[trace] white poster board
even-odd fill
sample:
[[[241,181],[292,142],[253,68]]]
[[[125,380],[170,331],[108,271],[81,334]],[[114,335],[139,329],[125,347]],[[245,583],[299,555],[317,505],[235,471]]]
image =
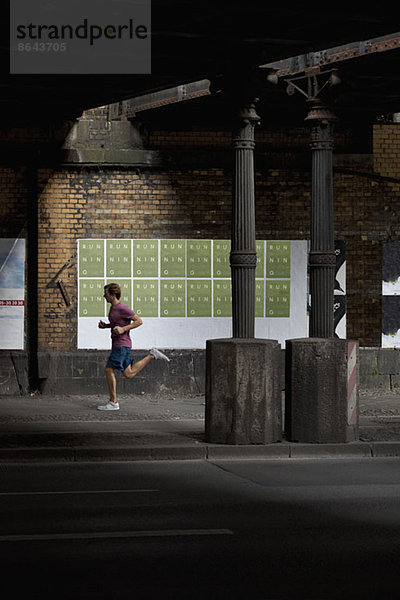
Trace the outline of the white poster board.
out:
[[[103,288],[106,283],[118,282],[122,289],[122,300],[143,318],[143,325],[131,334],[134,348],[143,349],[154,347],[176,349],[204,349],[207,339],[231,337],[232,332],[230,268],[229,264],[230,240],[128,240],[80,239],[78,245],[78,348],[95,349],[110,349],[110,331],[97,329],[99,320],[106,320],[109,308],[103,297]],[[308,336],[307,295],[307,241],[257,240],[256,296],[255,337],[279,340],[283,348],[286,339]]]

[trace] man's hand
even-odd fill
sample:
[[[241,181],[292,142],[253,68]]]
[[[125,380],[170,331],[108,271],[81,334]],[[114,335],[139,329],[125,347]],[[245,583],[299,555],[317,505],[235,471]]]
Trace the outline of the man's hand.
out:
[[[104,321],[100,320],[98,324],[98,328],[103,329],[108,327],[108,326]]]
[[[113,329],[113,333],[117,335],[120,335],[124,333],[125,332],[125,328],[120,326],[115,326]]]

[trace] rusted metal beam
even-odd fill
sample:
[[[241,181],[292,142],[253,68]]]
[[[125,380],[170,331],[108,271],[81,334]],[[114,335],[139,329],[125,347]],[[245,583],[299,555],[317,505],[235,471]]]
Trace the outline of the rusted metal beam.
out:
[[[114,120],[122,118],[132,119],[137,112],[158,108],[167,105],[195,99],[210,94],[210,80],[203,80],[192,82],[175,87],[136,97],[109,105],[109,119]]]
[[[369,40],[356,42],[320,51],[313,52],[266,64],[260,66],[260,68],[271,69],[275,71],[274,76],[281,77],[316,71],[323,67],[331,65],[335,63],[357,58],[376,53],[388,51],[400,48],[400,32],[396,32],[382,37],[374,38]]]

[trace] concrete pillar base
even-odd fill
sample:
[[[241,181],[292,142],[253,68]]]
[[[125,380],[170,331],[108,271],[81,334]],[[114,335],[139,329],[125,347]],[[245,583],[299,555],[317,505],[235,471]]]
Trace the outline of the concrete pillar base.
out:
[[[266,444],[282,440],[282,419],[280,346],[276,340],[229,338],[223,339],[208,340],[206,347],[206,416],[205,425],[206,441],[210,443],[235,444]]]
[[[356,341],[333,338],[307,338],[286,341],[286,369],[285,432],[287,440],[312,443],[331,443],[350,442],[358,439],[358,377],[359,349]]]

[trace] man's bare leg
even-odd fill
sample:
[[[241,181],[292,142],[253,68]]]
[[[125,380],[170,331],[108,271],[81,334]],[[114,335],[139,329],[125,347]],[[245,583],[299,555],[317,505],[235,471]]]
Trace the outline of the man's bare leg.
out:
[[[127,367],[123,373],[123,376],[127,378],[132,378],[145,367],[146,367],[149,362],[155,358],[153,356],[149,354],[142,359],[135,363],[133,363]]]
[[[105,368],[106,378],[108,389],[109,390],[110,402],[114,402],[115,403],[117,402],[116,395],[116,380],[114,372],[114,368],[107,366]]]

